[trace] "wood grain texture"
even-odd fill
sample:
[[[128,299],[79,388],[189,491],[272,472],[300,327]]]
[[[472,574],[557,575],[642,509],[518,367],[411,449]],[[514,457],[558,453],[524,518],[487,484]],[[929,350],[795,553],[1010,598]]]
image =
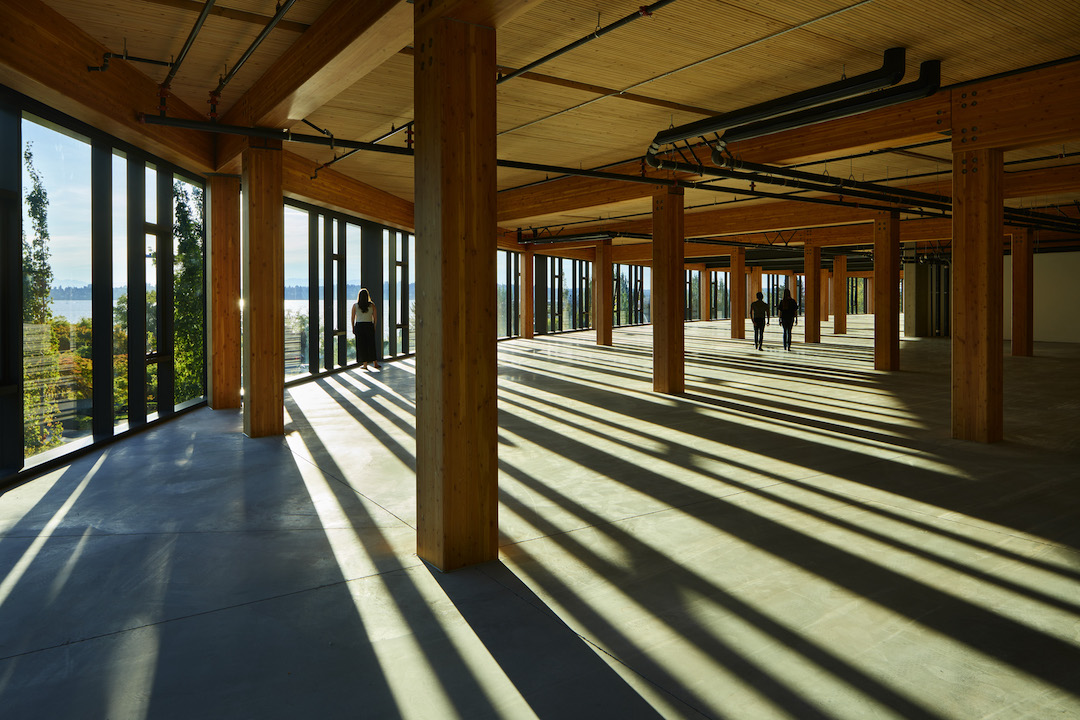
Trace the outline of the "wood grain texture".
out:
[[[417,23],[415,68],[416,132],[416,234],[418,354],[417,359],[417,555],[445,572],[497,558],[498,469],[497,464],[496,346],[495,283],[496,270],[495,101],[495,32],[490,28],[443,18]],[[425,8],[416,5],[417,18]]]
[[[140,112],[157,113],[158,86],[131,63],[113,59],[108,72],[89,73],[86,67],[100,65],[107,48],[91,38],[73,24],[39,0],[0,3],[0,82],[188,170],[204,172],[214,168],[214,146],[211,136],[187,130],[142,124],[137,117]],[[169,114],[186,119],[203,119],[199,113],[174,98],[169,103]]]
[[[651,295],[653,332],[653,390],[660,393],[675,394],[683,392],[685,379],[684,283],[683,230],[683,192],[681,188],[663,187],[657,189],[653,196],[652,291]]]
[[[987,442],[1000,441],[1003,433],[1003,220],[1002,199],[1003,159],[1001,150],[962,151],[957,148],[958,140],[954,136],[954,196],[952,272],[952,433],[954,438]]]
[[[845,255],[838,255],[833,258],[832,300],[833,314],[833,334],[847,334],[847,259]]]
[[[1033,355],[1034,297],[1034,263],[1033,259],[1034,231],[1028,228],[1015,230],[1011,237],[1012,279],[1012,329],[1011,352],[1013,356],[1029,357]]]
[[[225,114],[221,122],[226,124],[287,128],[313,113],[394,55],[410,41],[412,33],[412,12],[408,5],[397,0],[337,0],[299,37]],[[241,144],[229,136],[221,136],[218,142],[218,167],[226,167],[240,150]]]
[[[971,150],[995,148],[1004,150],[1071,141],[1080,139],[1080,60],[1029,72],[981,82],[951,90],[953,147]]]
[[[820,305],[822,322],[829,321],[832,298],[831,291],[831,273],[828,269],[822,268],[820,272],[821,282]]]
[[[741,247],[731,248],[730,255],[729,284],[730,314],[731,318],[731,339],[745,339],[745,320],[747,315],[745,249]]]
[[[329,168],[320,169],[314,179],[319,164],[293,153],[285,152],[283,158],[283,189],[286,196],[323,207],[343,212],[409,232],[414,230],[414,208],[412,203]]]
[[[613,278],[612,245],[610,240],[604,240],[597,244],[595,251],[595,258],[593,271],[594,285],[593,299],[594,303],[594,326],[598,345],[612,346],[613,312]]]
[[[257,146],[248,147],[242,154],[244,200],[242,265],[244,298],[243,337],[244,432],[250,437],[282,435],[284,430],[284,224],[282,185],[282,151],[280,141],[259,141]]]
[[[240,177],[215,175],[208,179],[207,205],[210,219],[208,243],[210,289],[208,314],[209,378],[208,401],[211,408],[220,409],[241,407],[241,248]]]
[[[534,294],[533,290],[534,280],[534,261],[535,255],[531,246],[526,246],[521,255],[521,333],[524,338],[533,338],[535,329],[534,324]]]
[[[899,371],[900,295],[899,291],[900,269],[899,218],[893,213],[881,213],[875,221],[874,228],[874,285],[875,291],[874,308],[875,328],[874,341],[875,370]]]
[[[821,257],[821,248],[817,246],[804,246],[804,298],[802,310],[803,314],[802,322],[804,327],[804,343],[820,343],[821,303],[822,290],[820,261]]]

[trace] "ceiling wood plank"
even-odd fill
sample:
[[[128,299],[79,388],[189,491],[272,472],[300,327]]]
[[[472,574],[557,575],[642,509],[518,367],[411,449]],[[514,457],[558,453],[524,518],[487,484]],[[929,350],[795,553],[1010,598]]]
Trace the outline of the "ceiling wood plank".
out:
[[[114,59],[107,71],[90,73],[86,67],[99,65],[108,49],[39,0],[0,3],[0,43],[5,49],[0,55],[4,84],[160,157],[192,171],[205,172],[213,168],[213,144],[208,136],[180,129],[145,125],[137,119],[140,112],[152,113],[157,111],[157,84],[125,61]],[[175,99],[170,104],[170,113],[188,119],[202,119],[196,111]]]
[[[338,0],[295,42],[223,117],[225,124],[287,128],[314,112],[394,55],[411,40],[413,24],[412,6],[399,0]],[[223,168],[232,165],[243,146],[242,139],[223,137],[218,140],[218,165]]]
[[[1012,149],[1044,144],[1064,142],[1080,138],[1080,60],[1033,71],[977,83],[952,90],[952,108],[953,148],[956,152],[991,148]]]
[[[361,182],[329,168],[319,169],[317,177],[313,179],[318,163],[291,152],[284,152],[283,163],[283,189],[286,196],[389,225],[410,232],[414,231],[413,204],[379,189]]]

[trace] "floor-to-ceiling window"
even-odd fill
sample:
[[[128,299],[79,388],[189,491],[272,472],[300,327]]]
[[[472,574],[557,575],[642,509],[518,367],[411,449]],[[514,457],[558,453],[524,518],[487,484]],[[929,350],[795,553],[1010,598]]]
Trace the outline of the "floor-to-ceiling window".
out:
[[[728,319],[730,315],[730,298],[728,289],[730,273],[722,271],[714,271],[709,273],[710,279],[709,286],[711,319]]]
[[[41,464],[205,400],[205,260],[203,187],[199,181],[176,167],[12,91],[0,88],[0,184],[6,192],[0,232],[0,266],[17,287],[5,289],[0,318],[4,330],[3,366],[21,368],[18,376],[3,379],[0,393],[17,401],[0,403],[0,421],[5,437],[0,446],[0,475]],[[6,271],[21,265],[21,275]]]
[[[520,276],[520,253],[499,249],[497,253],[496,274],[496,300],[498,337],[502,338],[519,336],[520,332],[520,299],[522,290]]]
[[[355,364],[357,356],[351,320],[351,310],[361,289],[366,287],[377,311],[376,348],[379,359],[415,353],[415,242],[412,234],[338,212],[291,200],[285,203],[285,359],[286,383],[294,382]]]
[[[613,325],[618,326],[641,324],[651,322],[650,275],[650,268],[636,265],[615,264],[614,268],[613,289],[615,311]]]

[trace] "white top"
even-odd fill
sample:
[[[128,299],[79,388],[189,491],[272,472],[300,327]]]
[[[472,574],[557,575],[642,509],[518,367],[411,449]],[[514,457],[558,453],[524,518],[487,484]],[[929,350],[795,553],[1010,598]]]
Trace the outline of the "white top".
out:
[[[354,322],[374,322],[374,303],[368,303],[368,308],[366,312],[360,310],[357,303],[353,303],[352,309],[355,318]]]

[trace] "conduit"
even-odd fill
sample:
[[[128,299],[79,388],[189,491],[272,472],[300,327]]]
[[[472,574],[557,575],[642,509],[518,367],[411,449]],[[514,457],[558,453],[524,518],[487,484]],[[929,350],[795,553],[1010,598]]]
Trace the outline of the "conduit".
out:
[[[278,8],[274,16],[270,19],[238,61],[226,75],[220,78],[218,86],[209,93],[211,109],[210,117],[215,120],[217,116],[216,107],[220,99],[221,92],[246,62],[252,54],[265,39],[296,1],[297,0],[285,0]]]
[[[878,69],[833,83],[764,102],[739,110],[686,124],[660,132],[655,137],[648,152],[647,159],[653,158],[662,146],[692,138],[709,135],[734,126],[775,117],[790,112],[894,85],[904,77],[906,52],[903,47],[889,48],[883,53],[882,64]],[[650,165],[657,167],[653,162],[649,160]]]
[[[626,16],[621,19],[602,28],[598,28],[593,32],[544,56],[543,57],[499,78],[497,84],[510,80],[543,64],[627,24],[639,18],[651,16],[652,12],[674,2],[676,0],[660,0],[648,6],[643,6],[637,11]]]
[[[501,159],[496,161],[497,166],[542,172],[652,185],[672,186],[756,197],[791,200],[800,202],[883,211],[897,211],[927,217],[950,217],[949,208],[931,208],[930,203],[896,195],[901,189],[867,183],[862,184],[880,193],[867,198],[875,202],[854,202],[817,197],[795,197],[787,194],[748,189],[711,186],[692,181],[628,175]],[[336,146],[396,155],[413,156],[413,149],[323,136],[295,134],[288,130],[227,125],[213,122],[139,114],[139,122],[201,131],[327,146]],[[1008,224],[1080,234],[1080,222],[1032,211],[1004,208]],[[665,167],[693,174],[722,177],[727,170],[665,161]],[[815,191],[837,193],[836,189],[823,182],[815,183],[763,176],[762,180],[778,185],[802,182]]]

